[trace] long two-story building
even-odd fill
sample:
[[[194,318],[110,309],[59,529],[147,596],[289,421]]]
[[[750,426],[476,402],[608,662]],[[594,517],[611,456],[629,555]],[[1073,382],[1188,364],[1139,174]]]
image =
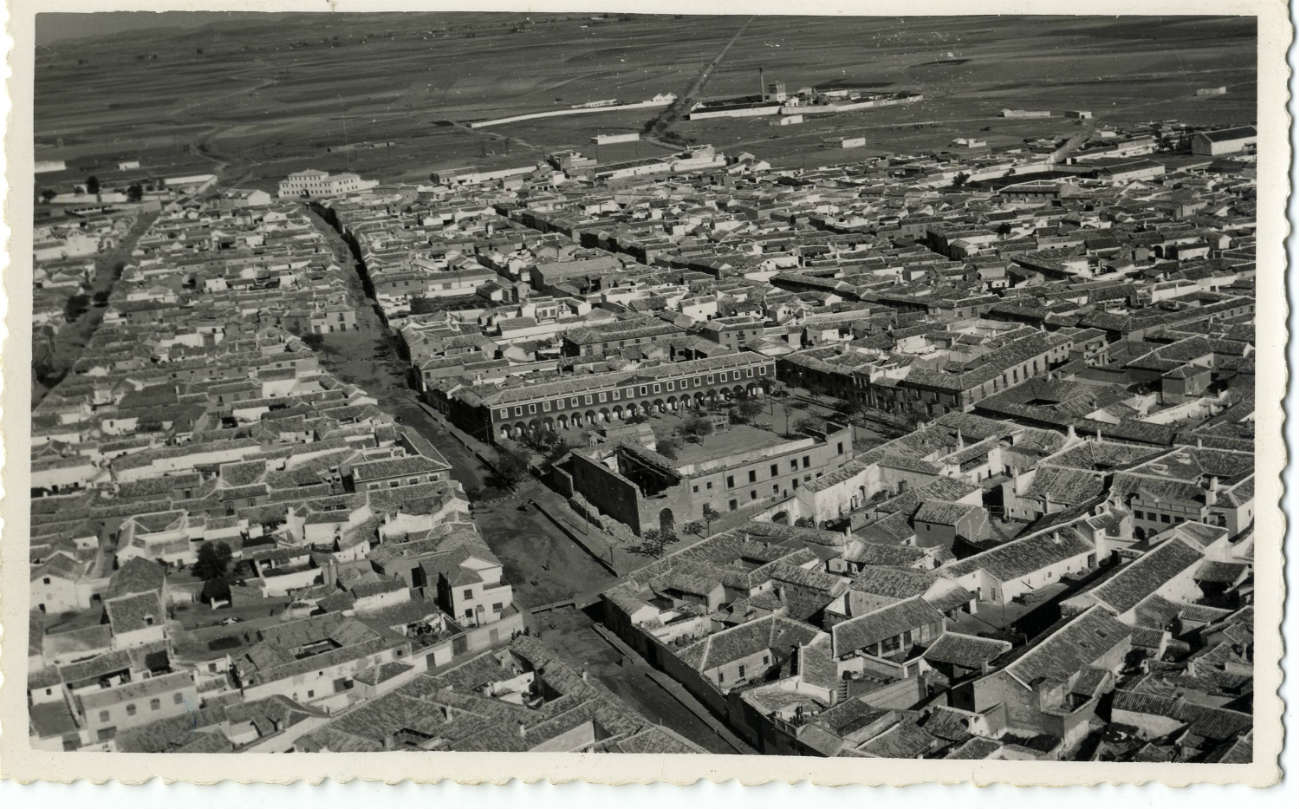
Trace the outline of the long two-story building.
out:
[[[516,438],[534,430],[550,430],[558,432],[630,419],[633,415],[675,411],[684,408],[693,408],[714,400],[759,395],[775,380],[775,360],[753,352],[741,352],[708,358],[607,373],[579,375],[505,388],[466,388],[454,393],[449,408],[450,417],[463,429],[485,440]]]

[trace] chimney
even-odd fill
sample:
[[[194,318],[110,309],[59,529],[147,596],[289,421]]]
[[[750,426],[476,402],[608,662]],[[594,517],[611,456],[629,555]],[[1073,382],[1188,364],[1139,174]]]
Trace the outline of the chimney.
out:
[[[1074,424],[1069,424],[1067,432],[1067,440],[1074,443],[1078,438],[1077,434]]]
[[[958,448],[960,449],[965,447],[964,437],[960,428],[957,429],[956,435],[956,439]]]
[[[517,722],[518,728],[518,734],[521,739],[525,738],[527,734],[527,729],[525,725],[522,721]]]

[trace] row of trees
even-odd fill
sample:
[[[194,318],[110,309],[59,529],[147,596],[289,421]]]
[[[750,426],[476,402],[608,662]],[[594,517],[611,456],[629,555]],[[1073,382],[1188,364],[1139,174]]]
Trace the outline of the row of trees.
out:
[[[648,529],[641,534],[642,543],[639,549],[645,554],[658,558],[662,556],[667,545],[677,542],[680,538],[675,531],[668,529]],[[712,523],[722,516],[710,505],[706,504],[703,508],[702,519],[688,522],[682,526],[684,531],[702,537],[710,536]]]
[[[100,182],[95,175],[90,175],[81,185],[76,187],[76,191],[98,196],[102,189]],[[144,187],[139,183],[132,183],[127,186],[126,195],[128,202],[139,202],[143,199]],[[50,188],[44,188],[38,193],[42,203],[49,204],[57,195],[57,191]]]

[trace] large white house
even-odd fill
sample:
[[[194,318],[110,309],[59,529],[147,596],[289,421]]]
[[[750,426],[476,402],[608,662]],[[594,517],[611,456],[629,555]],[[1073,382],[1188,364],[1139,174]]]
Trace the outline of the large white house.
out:
[[[378,186],[378,181],[362,179],[359,175],[352,173],[331,174],[322,170],[309,169],[292,173],[279,183],[278,196],[282,198],[297,197],[327,197],[362,191]]]

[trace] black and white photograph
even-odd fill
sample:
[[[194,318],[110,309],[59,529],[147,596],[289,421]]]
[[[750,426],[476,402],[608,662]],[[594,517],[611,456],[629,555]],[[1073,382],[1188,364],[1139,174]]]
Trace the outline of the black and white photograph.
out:
[[[1145,16],[1138,2],[1124,15],[789,14],[657,14],[593,8],[475,12],[112,11],[32,14],[30,132],[10,143],[9,198],[22,197],[6,274],[6,583],[6,744],[72,772],[122,761],[240,773],[230,754],[282,753],[283,767],[400,768],[489,754],[549,754],[595,779],[623,758],[667,767],[822,765],[861,781],[1054,762],[1125,778],[1270,782],[1278,777],[1282,515],[1286,143],[1276,10]]]

